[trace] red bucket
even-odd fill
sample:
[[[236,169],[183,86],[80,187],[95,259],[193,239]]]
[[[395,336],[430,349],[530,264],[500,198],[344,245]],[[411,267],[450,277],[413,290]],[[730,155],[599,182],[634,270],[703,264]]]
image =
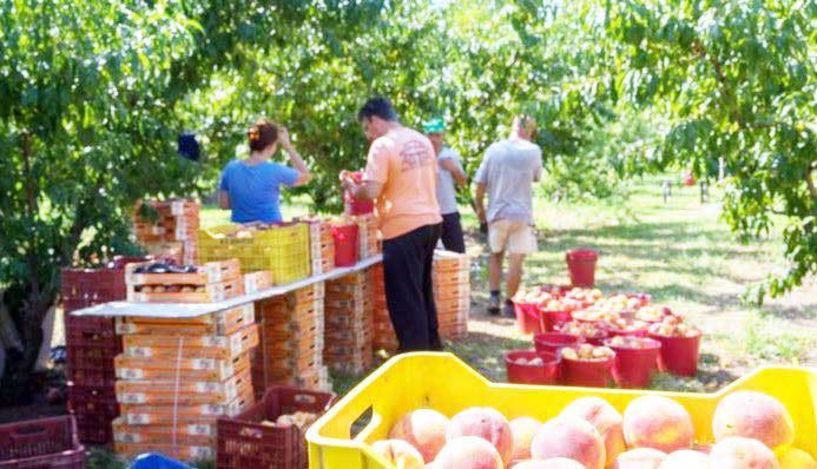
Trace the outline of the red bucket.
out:
[[[568,267],[572,285],[576,287],[593,288],[595,279],[595,271],[598,254],[596,251],[589,249],[577,249],[566,252],[566,260]]]
[[[555,384],[557,380],[559,368],[559,356],[553,353],[542,353],[531,350],[512,350],[505,353],[505,360],[507,371],[508,382],[519,384]],[[529,362],[536,358],[540,358],[543,363],[534,365],[517,363],[517,360],[523,359]]]
[[[649,323],[644,322],[642,327],[640,326],[636,328],[630,329],[619,329],[612,327],[609,329],[609,333],[610,337],[620,336],[637,337],[646,337],[648,332]]]
[[[370,200],[359,200],[347,191],[344,193],[345,211],[347,215],[364,215],[372,213],[374,209],[374,201]],[[360,184],[363,180],[364,173],[360,172],[351,172],[350,175],[355,182],[355,183]]]
[[[612,369],[615,362],[615,357],[601,361],[577,360],[573,360],[562,357],[561,362],[561,380],[563,384],[573,386],[598,387],[607,387],[612,380]]]
[[[335,258],[335,267],[341,267],[352,266],[356,264],[358,257],[358,226],[355,224],[341,225],[331,227],[334,244]]]
[[[572,320],[572,314],[567,311],[541,311],[540,315],[541,317],[541,326],[542,332],[550,332],[555,331],[557,327]]]
[[[555,332],[545,332],[547,333],[537,334],[534,337],[534,345],[537,352],[542,353],[558,353],[562,348],[574,346],[584,342],[583,338],[575,335]]]
[[[514,302],[514,309],[519,330],[524,334],[537,334],[542,332],[540,314],[537,304]]]
[[[700,351],[701,333],[693,337],[669,337],[648,333],[648,337],[656,340],[661,343],[661,348],[659,356],[659,367],[662,371],[683,376],[695,376],[697,372],[697,368]]]
[[[612,374],[615,381],[619,386],[629,388],[646,388],[650,383],[657,369],[657,360],[661,346],[660,342],[647,338],[640,337],[631,339],[638,342],[644,348],[638,348],[612,345],[613,339],[606,340],[605,345],[616,351],[615,363],[612,369]]]

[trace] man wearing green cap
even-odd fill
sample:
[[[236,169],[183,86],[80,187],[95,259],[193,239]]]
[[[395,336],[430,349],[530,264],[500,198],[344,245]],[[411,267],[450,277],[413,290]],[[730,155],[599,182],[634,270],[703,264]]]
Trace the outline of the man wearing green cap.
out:
[[[443,221],[441,239],[446,250],[461,253],[465,253],[465,245],[456,198],[456,189],[455,184],[462,186],[467,184],[467,177],[462,167],[460,157],[456,151],[444,145],[445,124],[442,118],[434,118],[424,123],[424,131],[431,142],[437,155],[438,166],[436,191]]]

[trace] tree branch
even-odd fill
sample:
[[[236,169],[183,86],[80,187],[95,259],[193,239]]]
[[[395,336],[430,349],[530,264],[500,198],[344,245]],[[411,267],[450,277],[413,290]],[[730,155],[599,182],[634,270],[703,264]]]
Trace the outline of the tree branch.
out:
[[[716,79],[722,89],[724,97],[729,97],[729,102],[730,114],[733,120],[741,126],[744,122],[735,104],[732,91],[728,85],[727,79],[723,71],[722,66],[718,58],[709,52],[700,40],[697,38],[693,40],[692,49],[698,54],[700,58],[710,63],[715,71]]]

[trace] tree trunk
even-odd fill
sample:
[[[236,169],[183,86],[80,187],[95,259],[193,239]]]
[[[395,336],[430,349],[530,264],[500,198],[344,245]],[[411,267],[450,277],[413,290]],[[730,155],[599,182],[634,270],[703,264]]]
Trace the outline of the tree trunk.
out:
[[[37,361],[43,338],[42,323],[43,319],[56,298],[56,291],[51,289],[48,293],[41,291],[37,294],[30,293],[30,286],[29,293],[20,298],[14,298],[9,289],[6,293],[4,301],[9,308],[15,326],[21,335],[23,351],[10,350],[6,357],[5,371],[0,384],[0,403],[7,405],[25,404],[30,401],[38,390],[33,387],[35,383],[32,379],[32,372]]]

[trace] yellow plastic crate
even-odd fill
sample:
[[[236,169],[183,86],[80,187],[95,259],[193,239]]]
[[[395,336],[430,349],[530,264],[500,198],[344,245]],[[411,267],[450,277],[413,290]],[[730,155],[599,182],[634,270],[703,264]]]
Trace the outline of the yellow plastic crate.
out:
[[[242,272],[250,272],[266,270],[271,271],[272,285],[279,285],[293,282],[308,277],[311,272],[309,234],[309,225],[304,223],[291,223],[264,230],[247,231],[247,236],[239,238],[229,236],[242,229],[239,225],[226,225],[200,230],[198,238],[198,254],[200,263],[236,258],[240,260]]]
[[[549,386],[535,386],[492,383],[450,353],[407,353],[393,358],[361,382],[311,427],[306,434],[309,447],[309,467],[327,469],[387,468],[391,466],[371,452],[366,444],[386,437],[390,428],[405,412],[422,407],[431,407],[451,417],[465,407],[490,405],[496,408],[509,419],[527,415],[544,421],[555,416],[569,403],[577,398],[590,395],[602,397],[622,412],[632,399],[647,394],[667,396],[683,404],[693,417],[698,443],[712,443],[711,419],[718,401],[725,395],[738,389],[764,392],[776,397],[785,404],[795,421],[796,437],[794,446],[817,456],[817,370],[791,367],[772,367],[760,368],[716,393],[706,394]],[[360,431],[352,436],[352,427]],[[365,418],[371,410],[371,419]]]

